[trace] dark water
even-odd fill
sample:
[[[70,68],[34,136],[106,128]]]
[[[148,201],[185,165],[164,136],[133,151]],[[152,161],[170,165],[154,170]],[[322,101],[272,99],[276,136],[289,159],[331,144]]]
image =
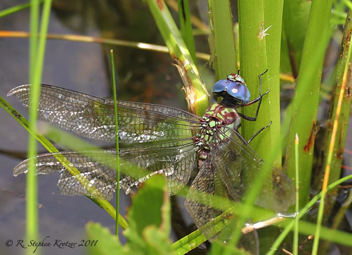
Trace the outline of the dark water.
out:
[[[181,89],[182,82],[168,54],[145,51],[122,47],[115,47],[91,43],[73,42],[62,40],[48,40],[42,82],[102,97],[111,97],[109,62],[109,50],[114,48],[118,79],[118,99],[164,104],[187,109],[184,93]],[[54,1],[49,27],[49,34],[75,34],[160,44],[164,43],[146,4],[139,0],[65,1]],[[26,176],[13,177],[12,172],[13,167],[26,157],[28,134],[15,120],[0,108],[0,250],[0,254],[20,254],[25,250],[15,244],[24,237],[26,229],[26,202],[25,198]],[[39,217],[40,241],[45,240],[53,245],[57,239],[61,244],[67,241],[79,244],[83,240],[87,240],[85,236],[85,224],[90,221],[98,222],[114,232],[115,222],[106,212],[84,197],[70,197],[60,195],[57,186],[58,175],[38,176],[39,208]],[[8,91],[16,86],[28,83],[28,38],[0,38],[0,96],[5,97]],[[0,30],[29,31],[29,10],[22,11],[0,19]],[[73,248],[44,247],[41,254],[87,254],[85,249],[77,246]],[[207,36],[198,36],[196,44],[198,52],[209,52]],[[212,85],[207,76],[213,79],[209,66],[199,63],[202,75],[208,85]],[[2,10],[28,1],[1,0],[0,10]],[[130,198],[121,193],[120,214],[125,215]],[[23,107],[14,97],[6,98],[21,114],[28,116]],[[201,10],[207,3],[200,1],[194,1],[199,9],[191,13],[198,13],[205,21],[207,10]],[[347,151],[345,155],[345,165],[352,166],[351,153]],[[350,231],[352,223],[351,214],[344,219]],[[346,146],[352,151],[351,139],[347,138]],[[11,240],[15,243],[10,247],[5,246],[6,240]],[[108,144],[96,141],[96,144],[104,146]],[[44,148],[39,145],[39,152],[45,152]],[[351,174],[351,170],[346,169],[345,175]],[[352,132],[347,136],[352,138]]]
[[[110,48],[114,49],[119,82],[118,87],[119,99],[149,102],[171,105],[186,109],[186,104],[181,87],[181,80],[168,54],[158,53],[118,47],[104,46],[92,43],[70,42],[62,40],[48,40],[46,51],[42,82],[102,97],[111,97],[111,91],[108,53]],[[77,34],[162,44],[162,40],[147,6],[141,1],[98,1],[65,1],[54,1],[48,33],[57,34]],[[0,230],[0,254],[21,254],[25,249],[16,246],[18,241],[24,238],[26,227],[26,202],[25,198],[26,176],[12,177],[12,168],[26,157],[28,133],[4,111],[0,109],[1,130],[0,135]],[[39,217],[40,241],[45,240],[53,245],[55,241],[79,243],[85,239],[85,224],[90,221],[98,222],[114,232],[115,221],[105,212],[85,197],[72,197],[60,195],[57,186],[58,174],[38,177],[39,207]],[[28,54],[29,44],[28,39],[18,38],[0,38],[0,94],[5,98],[8,91],[16,86],[28,83]],[[1,30],[29,31],[29,10],[27,9],[0,19]],[[75,248],[44,247],[41,254],[86,254],[84,248],[75,246]],[[5,99],[25,116],[28,116],[21,104],[13,97]],[[27,3],[27,1],[0,1],[0,11],[18,4]],[[129,198],[121,193],[121,214],[125,216]],[[9,248],[3,244],[9,239],[15,243]],[[39,152],[46,151],[39,145]]]

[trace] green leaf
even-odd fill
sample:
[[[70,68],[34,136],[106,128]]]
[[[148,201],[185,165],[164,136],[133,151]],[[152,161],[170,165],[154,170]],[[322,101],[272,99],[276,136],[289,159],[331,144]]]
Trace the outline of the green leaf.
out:
[[[146,227],[143,233],[144,238],[147,244],[147,247],[146,254],[171,254],[172,250],[170,245],[170,241],[168,237],[168,234],[154,226],[148,226],[150,227]]]
[[[100,224],[91,222],[86,225],[87,237],[87,239],[92,242],[88,248],[89,254],[93,255],[97,254],[102,255],[107,254],[105,255],[112,254],[120,254],[118,255],[128,254],[128,250],[121,245],[117,237],[111,234],[109,230],[109,229],[102,227]]]
[[[124,232],[130,246],[131,251],[135,254],[170,254],[171,248],[171,243],[169,236],[171,227],[170,220],[170,207],[169,196],[166,187],[166,178],[160,175],[156,175],[148,179],[139,190],[137,194],[132,201],[132,205],[128,212],[128,218],[130,221],[130,228]]]

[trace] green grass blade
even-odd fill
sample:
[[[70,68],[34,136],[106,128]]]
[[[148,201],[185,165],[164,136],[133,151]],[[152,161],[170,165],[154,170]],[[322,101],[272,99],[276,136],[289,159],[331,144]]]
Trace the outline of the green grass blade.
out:
[[[197,67],[197,63],[195,46],[192,27],[191,18],[188,0],[178,0],[178,8],[180,24],[181,31],[182,37],[186,45],[195,64]]]
[[[297,134],[296,133],[295,142],[295,161],[296,171],[295,182],[296,194],[296,198],[295,211],[298,212],[299,210],[299,191],[298,193],[299,187],[299,150],[298,152],[299,144],[299,138]],[[296,255],[298,254],[299,226],[299,220],[297,216],[295,219],[293,247],[293,254]]]
[[[330,36],[330,18],[332,1],[324,2],[314,1],[312,5],[307,33],[304,46],[298,79],[294,96],[292,103],[292,115],[288,139],[288,146],[286,152],[285,168],[290,178],[294,178],[295,174],[294,160],[294,139],[296,132],[299,136],[301,141],[299,151],[299,156],[300,160],[299,164],[301,185],[300,186],[300,205],[303,206],[308,202],[310,191],[311,174],[316,122],[316,117],[319,100],[319,92],[321,81],[321,75],[325,50]]]
[[[36,65],[37,53],[37,49],[39,22],[39,1],[37,0],[31,0],[30,17],[31,15],[30,28],[30,43],[29,56],[30,60],[29,71],[29,79],[30,83],[34,83],[33,82],[34,69]]]
[[[341,231],[333,230],[329,228],[325,227],[321,227],[321,235],[322,239],[330,241],[344,246],[351,247],[351,244],[352,245],[350,241],[352,237],[352,235],[349,233]],[[316,225],[312,223],[305,221],[300,221],[299,224],[300,233],[303,235],[314,235],[314,230],[316,229]],[[292,227],[294,224],[294,220],[290,219],[288,219],[288,220],[280,222],[281,225],[287,227]],[[275,254],[270,252],[266,254]],[[319,251],[319,254],[327,254],[325,253],[320,253]]]
[[[185,84],[186,98],[189,110],[197,115],[202,116],[209,105],[209,96],[204,84],[188,50],[168,9],[164,1],[147,0],[147,2],[165,42],[169,50],[170,54],[183,78]]]
[[[44,36],[40,38],[38,51],[37,48],[37,39],[39,12],[39,2],[36,0],[31,1],[31,12],[30,29],[32,33],[30,43],[30,69],[29,78],[33,85],[33,91],[30,95],[30,100],[31,104],[29,108],[29,129],[33,131],[36,130],[37,118],[37,106],[39,101],[40,85],[42,73],[45,52],[46,36],[50,15],[51,5],[51,1],[47,1],[44,5],[43,9],[41,27],[41,32]],[[27,177],[26,194],[27,199],[26,210],[26,236],[27,240],[35,240],[39,237],[38,228],[38,211],[37,207],[38,199],[37,188],[36,163],[35,157],[37,154],[37,146],[35,138],[29,135],[28,144],[28,152],[29,164]],[[30,253],[28,249],[27,251],[28,255]]]
[[[25,9],[29,8],[31,5],[31,1],[30,3],[20,4],[22,5],[17,5],[13,7],[0,11],[0,18],[17,12],[22,10]],[[38,0],[38,3],[41,3],[45,1],[46,0]]]
[[[300,66],[302,54],[303,46],[307,30],[309,14],[312,2],[303,0],[285,0],[284,3],[284,7],[283,20],[285,32],[286,39],[289,52],[289,56],[284,56],[290,58],[292,72],[294,77],[297,77]]]
[[[119,193],[120,187],[119,188],[120,178],[120,171],[119,152],[119,148],[118,127],[118,121],[117,100],[116,81],[115,74],[115,70],[114,59],[113,50],[110,50],[111,70],[111,74],[113,89],[114,108],[115,118],[115,126],[116,142],[115,140],[116,148],[116,173],[117,171],[116,179],[117,183],[116,194],[116,211],[119,212],[119,197],[120,191]],[[118,237],[118,214],[116,214],[116,227],[115,232],[116,230],[116,234]]]
[[[171,245],[172,248],[175,252],[175,254],[185,254],[193,249],[207,240],[204,235],[203,236],[199,229],[190,234],[178,240],[178,241]]]
[[[230,2],[229,0],[224,1],[208,0],[209,12],[209,20],[210,24],[211,32],[209,39],[210,48],[211,52],[211,64],[215,71],[216,76],[216,80],[225,79],[229,73],[237,73],[238,69],[237,66],[236,49],[236,45],[234,35]]]

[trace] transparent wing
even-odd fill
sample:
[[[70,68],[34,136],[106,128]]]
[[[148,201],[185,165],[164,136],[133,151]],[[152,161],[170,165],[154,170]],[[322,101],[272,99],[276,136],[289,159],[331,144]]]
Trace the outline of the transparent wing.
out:
[[[168,181],[169,192],[173,194],[177,193],[182,187],[188,183],[191,173],[195,166],[196,148],[193,142],[185,140],[181,146],[181,141],[155,144],[146,146],[137,146],[133,148],[120,150],[120,164],[122,173],[127,177],[120,182],[121,187],[127,192],[133,187],[144,181],[154,174],[164,174]],[[116,151],[106,151],[100,150],[98,151],[70,152],[61,152],[71,163],[75,167],[82,173],[79,175],[84,177],[97,189],[99,195],[93,194],[79,182],[77,177],[71,175],[61,163],[50,153],[39,155],[37,158],[37,174],[50,174],[56,172],[62,172],[58,182],[58,186],[62,195],[84,195],[97,198],[110,200],[116,190]],[[14,175],[16,176],[23,173],[27,173],[28,169],[28,159],[15,166]]]
[[[222,182],[226,187],[228,192],[232,199],[236,201],[242,198],[245,192],[252,188],[261,171],[265,168],[271,169],[262,186],[255,203],[259,206],[279,212],[285,212],[295,201],[295,191],[292,183],[285,173],[266,164],[248,144],[237,131],[224,127],[223,130],[219,131],[218,135],[224,137],[221,143],[213,146],[211,153],[213,159],[216,163],[216,172],[219,176]]]
[[[136,146],[132,148],[123,150],[120,151],[121,158],[141,168],[148,170],[150,174],[146,176],[147,179],[151,175],[161,173],[165,175],[167,179],[168,189],[170,194],[176,194],[184,186],[188,183],[192,172],[196,167],[196,157],[198,148],[195,145],[192,139],[184,139],[186,140],[171,141],[145,146]],[[132,187],[137,185],[145,180],[145,177],[139,177],[135,178],[133,174],[127,172],[129,182],[131,183],[125,191],[127,192]]]
[[[77,152],[66,152],[42,154],[36,157],[37,174],[43,174],[45,175],[57,172],[61,172],[61,175],[58,184],[61,194],[74,196],[75,195],[85,195],[100,199],[106,199],[110,200],[113,196],[113,194],[116,190],[116,171],[110,168],[108,165],[113,164],[116,157],[116,151],[86,151],[81,154]],[[78,169],[81,173],[78,177],[72,176],[66,169],[53,155],[61,154],[71,162],[71,165]],[[94,185],[95,189],[100,193],[102,197],[90,193],[87,188],[82,185],[78,180],[79,176],[85,177],[89,182]],[[29,159],[23,161],[16,166],[13,171],[14,176],[28,172],[28,165]]]
[[[258,155],[253,150],[237,131],[227,127],[223,127],[215,133],[210,143],[210,151],[205,162],[203,162],[186,198],[185,205],[192,218],[197,226],[208,239],[214,237],[214,233],[218,232],[215,226],[216,223],[215,218],[231,207],[225,202],[222,203],[220,209],[217,196],[223,197],[227,201],[231,200],[237,202],[241,201],[245,193],[254,187],[256,179],[260,174],[264,167],[268,167]],[[290,179],[282,172],[269,166],[270,172],[261,187],[260,192],[256,200],[256,205],[280,212],[284,212],[295,202],[295,194],[293,186]],[[229,219],[235,217],[235,215],[229,215]]]
[[[196,225],[209,240],[213,239],[216,235],[218,231],[212,227],[211,221],[221,214],[224,211],[217,209],[217,202],[213,195],[217,195],[225,198],[229,196],[227,196],[226,188],[221,182],[219,178],[215,173],[213,165],[209,156],[207,160],[203,164],[192,184],[186,198],[185,202],[185,206],[188,212]],[[228,209],[230,205],[222,204],[222,208]],[[204,226],[208,223],[211,223],[206,226]]]
[[[224,184],[220,180],[215,171],[217,163],[209,155],[208,159],[203,164],[191,186],[185,202],[185,206],[197,227],[198,227],[208,240],[228,241],[233,230],[241,226],[238,225],[234,215],[226,215],[221,224],[218,217],[226,210],[230,208],[230,204],[225,202],[231,199]],[[245,234],[242,234],[238,246],[254,254],[258,254],[259,246],[258,239],[256,231]],[[222,197],[226,200],[219,201],[218,196]],[[219,208],[219,204],[222,209],[214,209]]]
[[[43,84],[41,88],[40,100],[38,108],[38,118],[66,130],[72,131],[82,136],[94,139],[110,141],[115,141],[115,132],[114,105],[113,100],[100,98],[77,92],[70,90]],[[130,143],[139,143],[157,141],[161,141],[178,138],[187,138],[192,136],[192,130],[199,130],[199,117],[185,111],[175,108],[159,105],[121,101],[117,101],[119,130],[119,137],[121,142]],[[7,96],[14,95],[28,108],[29,101],[30,85],[22,85],[11,90]]]

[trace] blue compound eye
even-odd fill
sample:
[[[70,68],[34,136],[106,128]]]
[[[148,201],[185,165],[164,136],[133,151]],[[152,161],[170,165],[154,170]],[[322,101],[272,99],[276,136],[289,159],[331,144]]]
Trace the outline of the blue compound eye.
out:
[[[214,84],[213,88],[213,92],[217,93],[220,92],[226,91],[226,88],[230,82],[231,81],[225,80],[220,80]]]
[[[240,100],[244,102],[242,103],[248,103],[250,99],[250,93],[247,87],[238,82],[230,82],[232,83],[227,86],[227,93],[235,98],[239,99]]]
[[[227,80],[221,80],[215,83],[213,87],[213,95],[215,99],[222,98],[222,102],[237,107],[242,106],[248,103],[250,99],[250,93],[243,78],[240,75],[236,74],[232,74],[228,75]]]

